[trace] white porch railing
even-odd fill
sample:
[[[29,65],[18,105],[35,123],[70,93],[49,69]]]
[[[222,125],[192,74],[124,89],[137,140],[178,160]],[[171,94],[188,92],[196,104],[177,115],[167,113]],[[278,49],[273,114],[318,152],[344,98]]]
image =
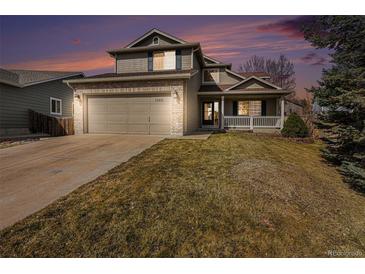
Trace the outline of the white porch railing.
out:
[[[246,129],[263,128],[280,128],[281,126],[281,117],[279,116],[224,116],[224,127],[231,128],[242,128]]]

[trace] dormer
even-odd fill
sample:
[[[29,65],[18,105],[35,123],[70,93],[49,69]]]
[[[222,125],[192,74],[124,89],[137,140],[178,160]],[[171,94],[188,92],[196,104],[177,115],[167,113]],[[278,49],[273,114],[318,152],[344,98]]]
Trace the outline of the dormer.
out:
[[[183,40],[161,31],[155,28],[135,40],[126,46],[125,48],[145,47],[148,46],[162,46],[178,44],[186,44],[187,42]]]

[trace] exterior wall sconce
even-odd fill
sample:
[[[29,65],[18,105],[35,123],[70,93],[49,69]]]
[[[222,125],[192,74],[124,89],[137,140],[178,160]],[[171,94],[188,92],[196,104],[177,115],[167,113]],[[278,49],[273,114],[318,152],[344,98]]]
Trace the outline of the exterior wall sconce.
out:
[[[179,96],[178,95],[177,91],[174,91],[172,95],[172,96],[174,99],[178,99]]]

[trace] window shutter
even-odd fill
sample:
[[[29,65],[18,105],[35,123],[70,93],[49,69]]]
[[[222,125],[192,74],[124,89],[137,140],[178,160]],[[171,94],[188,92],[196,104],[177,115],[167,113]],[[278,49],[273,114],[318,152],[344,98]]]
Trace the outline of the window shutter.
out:
[[[233,101],[233,116],[237,116],[238,108],[238,106],[237,101]]]
[[[182,62],[181,49],[177,49],[176,52],[176,70],[181,70],[182,68]]]
[[[148,53],[148,71],[153,71],[153,54],[150,50]]]
[[[261,114],[262,116],[266,116],[266,100],[262,100],[261,103]]]

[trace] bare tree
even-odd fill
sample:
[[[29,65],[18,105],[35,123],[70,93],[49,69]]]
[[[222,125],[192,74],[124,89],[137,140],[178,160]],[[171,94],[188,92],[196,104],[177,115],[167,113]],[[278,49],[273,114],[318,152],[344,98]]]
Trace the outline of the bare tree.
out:
[[[260,56],[254,55],[245,63],[241,65],[240,66],[240,71],[248,72],[252,72],[265,71],[265,67],[266,61],[264,57]]]
[[[254,55],[248,60],[240,66],[240,70],[246,72],[267,72],[270,76],[270,81],[274,84],[286,90],[294,91],[296,84],[295,75],[294,64],[284,55],[280,55],[278,59],[272,59]],[[293,91],[290,97],[294,97],[295,95]]]

